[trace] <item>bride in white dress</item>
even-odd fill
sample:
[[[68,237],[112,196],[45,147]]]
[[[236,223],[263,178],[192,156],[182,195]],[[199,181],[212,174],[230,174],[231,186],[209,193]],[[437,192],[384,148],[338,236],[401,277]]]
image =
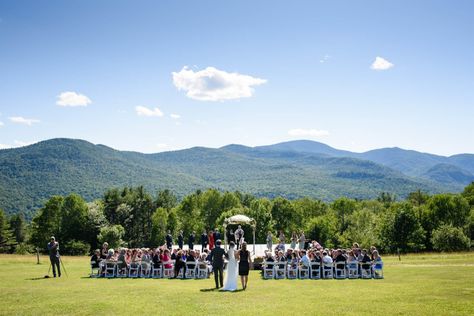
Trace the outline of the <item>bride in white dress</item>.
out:
[[[237,290],[238,268],[237,260],[236,259],[235,255],[236,253],[235,248],[235,244],[231,241],[228,253],[228,260],[225,278],[223,288],[220,290],[227,291],[233,291]]]

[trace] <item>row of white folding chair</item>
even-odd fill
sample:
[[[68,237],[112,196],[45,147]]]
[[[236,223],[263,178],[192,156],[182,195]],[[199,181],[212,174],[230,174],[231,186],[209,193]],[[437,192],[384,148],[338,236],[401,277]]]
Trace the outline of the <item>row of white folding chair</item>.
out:
[[[278,279],[282,279],[286,278],[291,279],[297,279],[295,278],[305,279],[309,278],[314,279],[319,279],[321,278],[330,279],[334,278],[339,279],[351,278],[349,279],[360,278],[383,278],[383,263],[381,262],[372,266],[366,263],[353,262],[343,263],[325,263],[321,264],[312,262],[309,267],[302,265],[296,267],[288,264],[285,262],[266,262],[263,266],[263,278],[268,279],[273,278]]]

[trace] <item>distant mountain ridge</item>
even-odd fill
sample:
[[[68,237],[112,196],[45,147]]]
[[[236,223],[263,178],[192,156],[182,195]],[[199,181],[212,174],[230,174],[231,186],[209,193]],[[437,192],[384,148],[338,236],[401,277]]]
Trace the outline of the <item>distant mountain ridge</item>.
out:
[[[378,149],[364,153],[356,153],[335,149],[327,145],[312,141],[293,141],[266,146],[250,147],[235,144],[217,148],[194,147],[189,149],[152,154],[116,150],[103,145],[95,145],[84,140],[66,139],[52,139],[24,147],[0,150],[0,207],[11,213],[22,211],[29,216],[51,196],[57,194],[64,195],[75,192],[90,200],[101,197],[106,190],[113,187],[134,186],[142,185],[152,193],[162,189],[170,189],[181,197],[198,189],[216,188],[222,190],[237,190],[259,196],[296,198],[305,196],[326,200],[332,200],[341,196],[364,199],[377,197],[381,192],[390,192],[402,197],[418,189],[431,193],[460,191],[474,179],[474,155],[464,154],[446,157],[393,148]]]

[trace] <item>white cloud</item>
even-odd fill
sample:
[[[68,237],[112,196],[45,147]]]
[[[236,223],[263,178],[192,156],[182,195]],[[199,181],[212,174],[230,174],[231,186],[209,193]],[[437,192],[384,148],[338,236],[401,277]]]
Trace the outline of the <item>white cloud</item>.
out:
[[[173,80],[174,85],[180,90],[184,90],[189,98],[202,101],[219,101],[244,98],[244,97],[252,97],[254,90],[251,86],[257,86],[266,83],[267,80],[237,73],[231,73],[217,69],[212,66],[200,71],[194,71],[185,66],[178,72],[172,72]]]
[[[328,136],[329,134],[329,132],[325,130],[308,129],[304,129],[299,128],[295,129],[292,129],[288,131],[288,134],[291,136],[304,137],[302,136],[319,137]]]
[[[381,57],[377,56],[372,64],[370,68],[374,70],[387,70],[395,66],[394,65],[394,64],[385,59]]]
[[[319,60],[320,63],[324,63],[328,61],[331,57],[330,55],[326,54],[324,57]]]
[[[36,142],[26,142],[22,141],[14,140],[14,144],[12,145],[4,144],[0,144],[0,149],[8,149],[22,147],[31,145],[35,143]]]
[[[30,126],[34,124],[34,123],[38,123],[41,121],[37,119],[29,119],[21,117],[9,117],[9,120],[14,123],[27,125]]]
[[[72,107],[85,106],[89,105],[92,101],[86,96],[85,95],[70,91],[66,91],[57,96],[58,99],[56,103],[57,105],[65,107]]]
[[[1,120],[0,122],[0,127],[3,126],[4,126],[4,124]]]
[[[158,108],[151,109],[143,106],[136,106],[135,108],[137,115],[141,116],[154,117],[161,117],[164,115],[162,111]]]
[[[173,119],[179,119],[181,116],[178,114],[170,114],[170,117]]]
[[[34,142],[26,142],[22,141],[14,140],[14,147],[21,147],[28,146],[34,144]]]
[[[164,143],[158,143],[160,144],[156,144],[156,148],[159,150],[164,150],[169,148],[169,145]]]

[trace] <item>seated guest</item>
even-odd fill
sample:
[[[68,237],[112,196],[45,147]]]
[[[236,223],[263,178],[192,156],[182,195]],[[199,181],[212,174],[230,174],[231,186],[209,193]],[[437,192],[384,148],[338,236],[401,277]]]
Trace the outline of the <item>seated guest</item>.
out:
[[[194,262],[196,261],[195,254],[194,250],[193,250],[189,251],[189,252],[186,258],[186,262]]]
[[[354,255],[354,253],[351,249],[348,253],[347,259],[347,263],[348,262],[356,261],[356,259]]]
[[[126,265],[130,265],[132,256],[132,252],[131,249],[127,249],[126,252],[125,258],[125,262],[128,264]]]
[[[327,251],[325,251],[323,252],[322,263],[325,264],[331,264],[333,263],[333,259],[329,255]]]
[[[200,269],[206,269],[208,264],[207,259],[207,255],[205,253],[201,254],[201,255],[197,261]]]
[[[107,260],[105,261],[116,261],[114,257],[115,252],[114,249],[109,249],[107,255],[105,259]]]
[[[279,265],[278,265],[280,269],[283,269],[287,263],[287,260],[283,252],[284,251],[279,251],[278,253],[278,257],[277,262],[278,260]]]
[[[370,256],[372,261],[374,261],[374,257],[373,255],[374,251],[375,251],[377,250],[375,246],[371,246],[370,249]]]
[[[119,255],[117,259],[117,269],[122,270],[122,271],[127,269],[126,254],[126,250],[122,248],[120,251]]]
[[[101,259],[106,259],[106,258],[108,254],[108,246],[109,246],[107,242],[104,242],[102,246],[101,253]]]
[[[322,255],[320,251],[319,250],[315,252],[314,256],[314,260],[315,262],[319,262],[322,263]]]
[[[275,261],[270,251],[265,251],[265,261],[268,262],[273,262]]]
[[[370,268],[371,259],[370,258],[367,253],[367,250],[365,249],[363,249],[361,253],[361,259],[359,260],[362,265],[363,270],[364,269],[366,269]]]
[[[372,260],[374,264],[376,264],[382,262],[382,259],[379,254],[377,250],[374,250],[372,254],[373,260]]]
[[[335,251],[336,255],[335,260],[335,265],[336,269],[345,269],[346,263],[346,258],[343,254],[341,250],[342,249],[339,249]],[[339,275],[341,272],[342,271],[338,271]]]
[[[301,264],[302,265],[306,267],[309,267],[310,265],[310,260],[305,250],[303,250],[301,251],[302,255],[300,262]]]
[[[91,267],[94,268],[99,268],[100,261],[102,260],[100,254],[100,250],[98,249],[96,249],[94,253],[91,257],[90,261],[91,263]]]
[[[159,267],[159,266],[161,263],[160,254],[160,250],[157,248],[156,248],[154,253],[152,257],[152,261],[153,265],[155,268]]]
[[[149,253],[148,249],[144,249],[141,257],[141,262],[148,263],[149,263],[153,260],[152,259]]]
[[[176,260],[177,258],[177,254],[178,250],[177,249],[173,249],[171,256],[171,260]]]
[[[161,255],[160,260],[164,265],[165,270],[166,269],[168,269],[172,268],[172,264],[171,260],[170,253],[169,249],[165,248]]]
[[[290,265],[292,269],[296,269],[298,267],[299,259],[297,252],[296,251],[292,253],[292,256],[290,261]]]
[[[180,249],[177,254],[174,268],[174,277],[172,278],[177,278],[178,275],[181,269],[183,269],[183,275],[187,274],[186,273],[186,265],[184,260],[183,259],[183,253]]]

